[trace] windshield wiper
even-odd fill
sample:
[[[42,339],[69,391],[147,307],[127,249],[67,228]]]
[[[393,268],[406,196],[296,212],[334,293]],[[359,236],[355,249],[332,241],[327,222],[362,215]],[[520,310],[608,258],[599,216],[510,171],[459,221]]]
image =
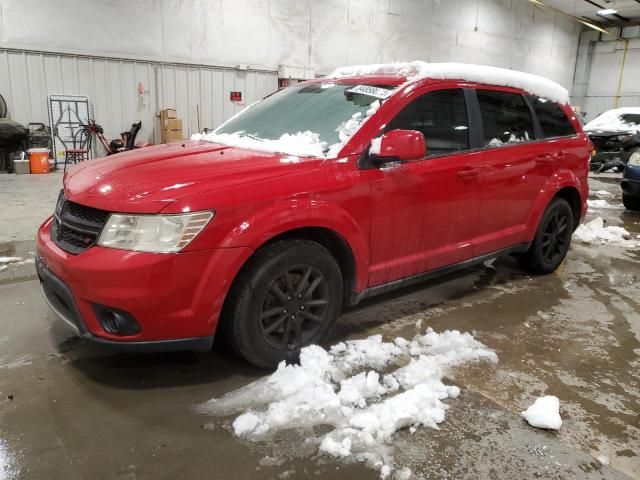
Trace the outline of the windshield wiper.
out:
[[[239,135],[243,137],[248,137],[252,139],[260,141],[264,141],[265,140],[254,135],[245,133],[243,133]]]

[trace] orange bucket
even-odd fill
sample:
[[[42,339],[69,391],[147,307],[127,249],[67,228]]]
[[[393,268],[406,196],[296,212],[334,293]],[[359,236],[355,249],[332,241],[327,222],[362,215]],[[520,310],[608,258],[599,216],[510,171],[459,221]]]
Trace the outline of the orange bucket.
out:
[[[49,149],[45,148],[34,148],[28,150],[30,167],[32,174],[44,174],[49,173]]]

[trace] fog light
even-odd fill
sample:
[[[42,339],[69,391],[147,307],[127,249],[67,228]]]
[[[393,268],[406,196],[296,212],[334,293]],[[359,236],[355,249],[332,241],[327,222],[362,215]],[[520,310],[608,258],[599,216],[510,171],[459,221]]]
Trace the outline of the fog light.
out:
[[[140,327],[132,315],[124,311],[100,305],[93,305],[94,312],[103,329],[107,332],[115,335],[124,336],[134,335],[140,332]]]

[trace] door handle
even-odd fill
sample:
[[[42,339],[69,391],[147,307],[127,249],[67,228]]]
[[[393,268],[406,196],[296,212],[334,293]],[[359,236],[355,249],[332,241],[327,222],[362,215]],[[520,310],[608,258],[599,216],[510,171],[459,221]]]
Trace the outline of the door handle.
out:
[[[534,157],[534,161],[539,165],[549,165],[554,163],[555,159],[553,155],[549,154],[545,154]]]
[[[566,159],[566,152],[565,152],[561,150],[559,152],[558,150],[556,157],[557,159],[562,161],[562,160]]]
[[[468,179],[473,178],[479,176],[481,169],[480,167],[466,166],[459,170],[458,172],[458,176],[462,178]]]

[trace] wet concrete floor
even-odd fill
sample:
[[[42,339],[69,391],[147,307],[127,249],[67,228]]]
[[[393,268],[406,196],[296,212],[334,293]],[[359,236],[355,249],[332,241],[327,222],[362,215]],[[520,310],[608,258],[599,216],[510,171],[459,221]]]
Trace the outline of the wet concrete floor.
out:
[[[498,353],[499,364],[462,367],[449,381],[463,388],[460,398],[450,401],[446,419],[438,431],[425,428],[397,433],[394,445],[397,464],[410,467],[417,478],[472,479],[486,478],[615,479],[640,478],[640,251],[618,247],[574,245],[566,262],[556,274],[530,278],[509,258],[367,302],[342,314],[334,341],[380,333],[390,340],[396,336],[410,337],[429,328],[466,330]],[[220,348],[211,353],[182,353],[147,355],[118,355],[75,338],[47,308],[26,264],[24,273],[0,278],[0,479],[115,479],[296,478],[375,479],[379,473],[362,465],[341,464],[308,450],[293,431],[266,445],[249,443],[236,439],[229,430],[230,420],[205,417],[193,411],[193,406],[236,389],[264,375]],[[520,418],[519,413],[543,393],[560,397],[563,425],[559,433],[532,429]],[[636,235],[640,234],[640,216],[617,208],[592,210],[589,217],[602,216],[611,225],[621,225]],[[615,207],[622,203],[615,179],[592,180],[592,189],[613,192],[606,200]],[[22,243],[4,243],[5,253],[28,257],[33,242],[25,238]]]

